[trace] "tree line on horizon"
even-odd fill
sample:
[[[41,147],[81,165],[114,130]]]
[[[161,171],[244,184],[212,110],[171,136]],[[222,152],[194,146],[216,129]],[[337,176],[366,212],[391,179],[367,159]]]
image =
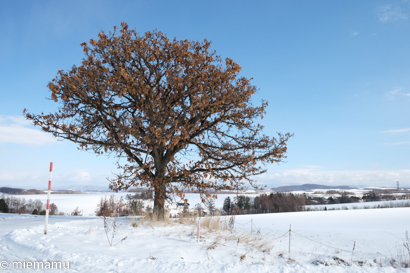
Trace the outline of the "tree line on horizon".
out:
[[[348,192],[330,191],[326,192],[329,194],[338,195],[340,196],[331,196],[327,198],[323,197],[317,197],[309,196],[305,193],[303,194],[281,193],[261,194],[255,197],[250,197],[243,195],[239,195],[231,199],[230,197],[225,198],[222,209],[223,213],[230,215],[245,214],[273,213],[305,211],[304,206],[308,205],[329,204],[340,204],[361,202],[387,201],[392,200],[397,200],[396,196],[389,194],[383,194],[374,190],[364,193],[361,198],[354,195]],[[403,199],[409,199],[410,195],[404,195]]]
[[[45,204],[41,200],[37,199],[33,200],[31,199],[27,200],[23,197],[24,198],[3,195],[0,201],[0,213],[12,213],[25,214],[42,215],[46,215]],[[51,202],[50,206],[49,215],[55,215],[59,214],[57,205]]]

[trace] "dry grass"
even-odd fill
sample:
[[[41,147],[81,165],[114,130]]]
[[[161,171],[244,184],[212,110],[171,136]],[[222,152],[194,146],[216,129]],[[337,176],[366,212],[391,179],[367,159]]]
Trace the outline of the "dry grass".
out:
[[[137,228],[138,226],[138,224],[137,224],[135,219],[133,219],[131,225],[133,226],[131,227]]]
[[[225,231],[230,231],[232,232],[234,227],[235,221],[235,216],[225,217],[221,217],[221,215],[216,215],[214,216],[210,216],[201,218],[201,228],[206,228],[208,232]]]
[[[178,222],[181,224],[191,225],[195,225],[196,227],[197,220],[197,216],[193,215],[195,216],[192,216],[180,217]]]
[[[145,213],[143,217],[138,218],[139,222],[141,225],[150,227],[153,229],[157,226],[161,227],[166,226],[172,226],[176,224],[176,219],[169,218],[169,212],[168,214],[166,210],[164,221],[160,221],[155,213],[149,212],[150,213]],[[132,225],[134,226],[133,222]],[[138,224],[136,223],[135,223],[136,225]]]
[[[207,247],[206,250],[210,250],[214,249],[218,246],[217,242],[214,242],[211,246]]]
[[[209,232],[214,232],[220,230],[221,221],[221,216],[209,216],[211,217],[207,217],[201,218],[201,227],[206,228],[207,228]]]
[[[397,255],[395,258],[391,258],[389,262],[392,267],[397,268],[410,268],[410,239],[408,233],[408,231],[406,231],[404,240],[402,244],[402,245],[397,248]]]
[[[88,228],[88,232],[86,233],[90,234],[94,232],[94,228],[91,226]]]
[[[336,256],[334,256],[333,259],[336,263],[337,264],[345,265],[346,266],[350,265],[347,261],[343,260],[343,259]]]
[[[273,246],[271,242],[259,236],[246,233],[237,232],[234,230],[235,220],[235,216],[226,216],[217,215],[200,218],[201,235],[200,239],[205,242],[208,240],[212,240],[210,244],[206,247],[206,251],[211,251],[222,245],[223,246],[227,244],[237,246],[244,247],[249,251],[261,252],[266,255],[270,255]],[[141,225],[148,226],[154,229],[155,226],[180,225],[191,228],[191,234],[195,239],[197,228],[197,216],[188,216],[175,219],[168,219],[165,221],[157,221],[151,214],[139,218]],[[245,253],[239,257],[240,262],[242,262],[248,257]]]

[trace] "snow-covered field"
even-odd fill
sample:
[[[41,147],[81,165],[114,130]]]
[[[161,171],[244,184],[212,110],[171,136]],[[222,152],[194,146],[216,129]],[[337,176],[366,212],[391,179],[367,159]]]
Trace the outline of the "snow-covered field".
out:
[[[40,262],[69,262],[70,269],[66,272],[236,272],[410,272],[409,269],[399,268],[395,269],[390,265],[393,260],[409,261],[408,252],[404,252],[405,232],[410,229],[410,208],[396,208],[375,210],[348,210],[248,215],[236,216],[234,231],[207,232],[203,228],[200,243],[195,238],[196,230],[194,226],[177,224],[169,225],[143,225],[137,220],[138,227],[131,226],[133,219],[120,217],[114,243],[127,236],[126,240],[113,247],[109,246],[103,226],[103,220],[96,217],[51,216],[48,235],[44,235],[43,227],[44,216],[0,214],[0,266],[8,267],[0,272],[15,272],[13,262]],[[289,254],[289,228],[291,224],[290,249]],[[43,271],[26,269],[21,271]],[[52,272],[57,270],[42,270]]]
[[[309,205],[305,206],[305,208],[309,208],[313,210],[323,210],[326,206],[326,209],[359,209],[370,209],[380,207],[390,206],[391,207],[406,207],[410,206],[410,200],[393,200],[389,201],[385,201],[365,202],[351,203],[333,204],[313,205]]]

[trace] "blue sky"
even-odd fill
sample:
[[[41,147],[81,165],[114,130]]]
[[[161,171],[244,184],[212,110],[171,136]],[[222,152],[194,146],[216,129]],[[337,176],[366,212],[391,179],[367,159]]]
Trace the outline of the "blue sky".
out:
[[[330,185],[360,185],[393,186],[400,180],[401,186],[410,186],[410,1],[237,1],[177,1],[1,1],[0,6],[0,64],[0,186],[33,187],[47,187],[49,161],[55,162],[53,185],[58,188],[80,184],[107,186],[106,178],[116,172],[115,159],[79,151],[74,144],[58,141],[40,131],[22,118],[22,109],[27,108],[34,113],[55,111],[59,105],[49,100],[50,93],[46,86],[56,75],[58,70],[67,70],[74,64],[79,65],[83,57],[81,43],[97,37],[99,30],[110,31],[124,21],[141,33],[156,29],[162,31],[170,38],[212,41],[212,48],[223,58],[229,57],[242,66],[242,75],[252,79],[259,90],[253,99],[256,103],[265,98],[270,103],[263,121],[266,134],[273,135],[277,132],[290,132],[295,134],[288,144],[288,157],[285,163],[269,166],[266,174],[258,177],[258,181],[271,187],[292,184],[315,183]]]

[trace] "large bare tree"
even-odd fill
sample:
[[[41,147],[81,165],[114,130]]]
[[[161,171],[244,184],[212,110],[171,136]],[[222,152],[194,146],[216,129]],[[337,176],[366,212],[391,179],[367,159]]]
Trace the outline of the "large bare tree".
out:
[[[24,110],[25,117],[56,137],[78,143],[81,149],[93,151],[98,154],[109,153],[127,159],[127,163],[117,161],[121,171],[114,179],[110,179],[110,188],[116,191],[135,186],[147,187],[155,192],[154,211],[161,220],[164,216],[164,202],[171,193],[184,197],[184,192],[197,190],[205,197],[210,195],[209,190],[236,189],[255,184],[251,177],[266,172],[266,164],[282,161],[285,157],[287,141],[291,135],[278,133],[276,138],[262,135],[263,126],[255,123],[258,118],[263,118],[268,102],[262,101],[260,106],[253,106],[249,98],[256,92],[256,87],[250,84],[250,79],[238,76],[242,68],[228,57],[223,64],[222,59],[210,50],[211,43],[206,40],[202,42],[192,42],[185,40],[169,40],[163,33],[156,31],[146,33],[142,37],[123,22],[120,30],[107,34],[102,30],[96,40],[81,44],[85,55],[81,66],[73,66],[70,71],[61,71],[47,86],[51,91],[51,99],[61,104],[57,113],[36,115]]]

